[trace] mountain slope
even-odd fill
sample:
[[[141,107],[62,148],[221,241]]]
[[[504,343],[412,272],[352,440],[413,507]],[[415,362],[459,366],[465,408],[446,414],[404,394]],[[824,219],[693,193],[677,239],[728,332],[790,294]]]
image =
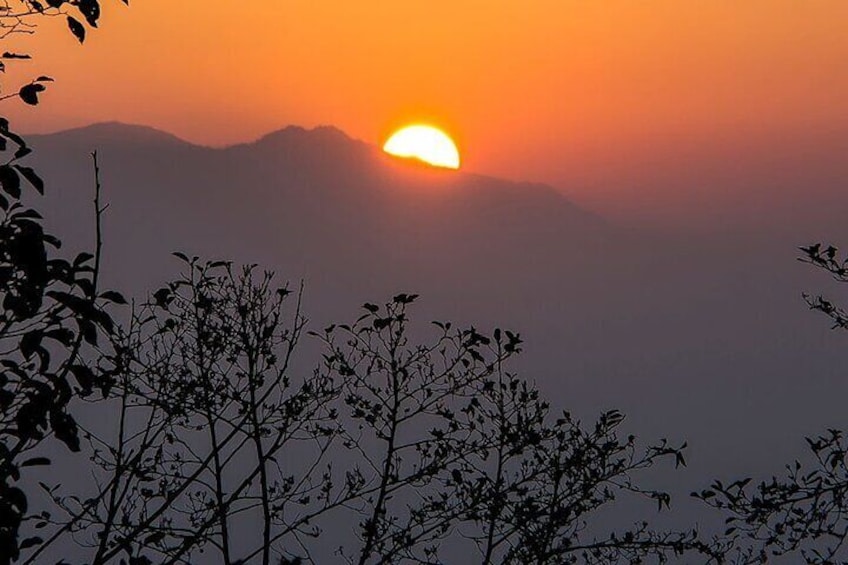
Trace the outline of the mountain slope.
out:
[[[329,127],[308,131],[291,126],[252,143],[221,149],[196,147],[150,129],[106,124],[32,139],[44,161],[46,175],[58,194],[51,199],[57,217],[85,218],[91,187],[91,168],[87,153],[98,147],[107,199],[112,205],[106,221],[116,261],[127,254],[142,262],[154,261],[175,248],[203,254],[225,254],[251,261],[270,257],[297,278],[336,273],[357,264],[382,272],[391,264],[391,270],[414,284],[429,266],[448,266],[465,260],[479,266],[497,260],[499,255],[532,257],[537,254],[553,253],[589,238],[595,239],[609,229],[599,218],[574,206],[550,187],[509,182],[477,175],[435,169],[396,160]],[[84,221],[78,228],[90,228]]]

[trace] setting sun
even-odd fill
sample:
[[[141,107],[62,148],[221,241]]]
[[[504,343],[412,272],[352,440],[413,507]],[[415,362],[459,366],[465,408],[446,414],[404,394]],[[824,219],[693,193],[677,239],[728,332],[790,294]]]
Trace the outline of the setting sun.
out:
[[[394,133],[382,147],[385,152],[395,156],[407,158],[415,158],[434,166],[455,169],[460,168],[460,157],[456,145],[448,135],[435,127],[424,125],[411,125],[403,128]]]

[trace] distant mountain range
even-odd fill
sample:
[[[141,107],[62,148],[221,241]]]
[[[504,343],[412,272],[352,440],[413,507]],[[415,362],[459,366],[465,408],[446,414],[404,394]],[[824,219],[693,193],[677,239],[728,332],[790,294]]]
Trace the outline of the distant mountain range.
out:
[[[766,468],[792,457],[801,446],[801,437],[823,425],[844,424],[845,372],[843,338],[828,331],[827,322],[806,311],[799,292],[828,288],[827,280],[795,261],[794,245],[809,242],[772,238],[769,233],[691,235],[679,230],[662,234],[623,229],[574,204],[552,187],[430,168],[384,155],[378,148],[353,139],[335,128],[285,128],[252,143],[223,148],[198,147],[155,129],[111,123],[29,138],[49,188],[43,206],[48,222],[73,248],[92,240],[92,150],[99,151],[107,209],[105,261],[109,284],[137,296],[154,289],[179,268],[170,251],[262,264],[295,283],[305,280],[307,311],[316,324],[356,318],[360,303],[385,299],[400,291],[421,293],[420,320],[447,319],[516,328],[527,338],[526,354],[517,369],[539,382],[557,404],[586,415],[615,406],[629,413],[635,430],[690,439],[698,462],[714,471]]]
[[[515,183],[478,175],[436,169],[387,156],[375,147],[353,140],[335,128],[323,127],[309,131],[293,126],[268,135],[254,143],[216,149],[195,146],[153,129],[117,124],[102,124],[33,139],[55,180],[58,209],[84,218],[91,188],[90,151],[99,148],[107,197],[113,204],[108,220],[112,239],[122,246],[120,254],[147,260],[180,247],[203,254],[224,252],[247,258],[261,250],[271,250],[290,270],[306,277],[354,261],[382,270],[390,260],[393,272],[411,271],[417,282],[418,270],[459,259],[479,263],[496,262],[500,254],[512,255],[519,250],[529,260],[544,248],[553,253],[582,243],[586,236],[595,238],[609,229],[600,218],[572,204],[549,186]],[[155,242],[140,235],[157,234]]]

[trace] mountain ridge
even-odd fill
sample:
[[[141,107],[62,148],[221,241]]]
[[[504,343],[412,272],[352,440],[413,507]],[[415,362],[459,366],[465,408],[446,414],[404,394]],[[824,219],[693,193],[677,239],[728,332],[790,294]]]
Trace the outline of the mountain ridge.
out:
[[[87,153],[100,148],[108,153],[127,145],[133,152],[144,148],[163,149],[231,156],[235,161],[242,158],[266,160],[264,164],[277,167],[286,164],[295,175],[297,170],[309,167],[322,171],[330,171],[335,167],[352,167],[367,175],[377,177],[380,181],[460,187],[477,192],[488,184],[500,190],[520,193],[528,191],[544,196],[553,206],[555,201],[584,216],[588,222],[607,223],[602,217],[577,205],[555,187],[544,183],[507,179],[465,170],[453,171],[431,166],[418,160],[389,156],[375,145],[349,135],[335,126],[325,125],[308,128],[296,125],[289,125],[270,132],[252,141],[220,147],[213,147],[186,141],[168,132],[148,126],[113,121],[96,123],[47,134],[30,135],[31,143],[37,149],[40,145],[71,144]]]

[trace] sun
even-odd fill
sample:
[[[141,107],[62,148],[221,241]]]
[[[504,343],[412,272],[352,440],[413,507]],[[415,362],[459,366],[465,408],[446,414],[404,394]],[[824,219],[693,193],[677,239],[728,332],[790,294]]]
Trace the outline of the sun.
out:
[[[395,156],[407,158],[416,158],[433,166],[459,170],[460,164],[460,157],[456,145],[448,135],[439,129],[428,125],[410,125],[399,130],[392,135],[383,146],[383,150],[387,153]]]

